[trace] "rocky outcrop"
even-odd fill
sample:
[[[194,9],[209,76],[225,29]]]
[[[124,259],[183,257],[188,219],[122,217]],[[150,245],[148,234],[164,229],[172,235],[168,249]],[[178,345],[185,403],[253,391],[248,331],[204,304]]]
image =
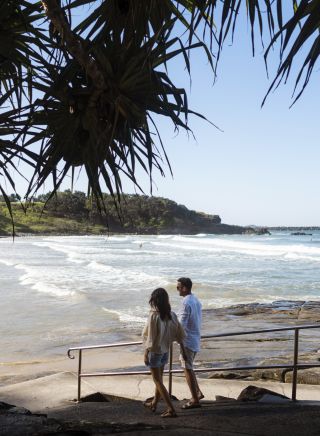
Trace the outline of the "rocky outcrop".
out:
[[[247,380],[273,380],[285,382],[290,382],[292,378],[292,370],[281,368],[280,365],[291,365],[293,361],[293,346],[294,330],[274,332],[216,338],[204,341],[200,353],[201,365],[211,367],[222,368],[218,371],[209,373],[208,377]],[[206,329],[205,334],[271,329],[308,325],[314,325],[316,328],[300,330],[298,364],[318,365],[320,356],[319,350],[320,322],[320,301],[276,301],[269,304],[262,304],[256,303],[235,305],[230,307],[206,310],[203,314],[203,324]],[[298,369],[298,383],[320,384],[320,368]],[[268,368],[236,371],[235,367],[254,366],[263,366],[278,365],[280,368]],[[232,370],[221,370],[228,367],[233,368]]]

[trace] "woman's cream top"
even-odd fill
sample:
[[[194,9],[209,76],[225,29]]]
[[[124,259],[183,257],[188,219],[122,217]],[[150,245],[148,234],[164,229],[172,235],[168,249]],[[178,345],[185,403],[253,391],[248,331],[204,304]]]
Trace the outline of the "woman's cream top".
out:
[[[185,334],[183,328],[178,320],[177,315],[173,312],[171,312],[171,319],[162,320],[159,312],[155,310],[151,310],[149,314],[148,320],[142,332],[144,347],[150,351],[158,354],[162,354],[168,352],[171,344],[174,341],[181,343],[185,337]]]

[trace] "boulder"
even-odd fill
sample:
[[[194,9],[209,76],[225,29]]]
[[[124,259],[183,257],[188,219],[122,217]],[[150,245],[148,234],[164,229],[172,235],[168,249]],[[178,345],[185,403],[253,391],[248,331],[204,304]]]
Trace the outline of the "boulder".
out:
[[[86,396],[81,398],[81,402],[108,402],[110,401],[107,396],[107,395],[104,394],[99,392],[95,392],[97,393],[90,394]]]
[[[6,411],[16,406],[0,401],[0,413],[4,411]]]
[[[318,301],[308,301],[303,304],[299,312],[298,319],[309,319],[313,322],[319,322],[320,320],[320,302]],[[320,330],[320,326],[319,324],[319,328]]]
[[[307,369],[299,369],[297,373],[297,383],[300,384],[304,384],[319,385],[320,383],[320,368],[309,368]],[[285,382],[287,383],[291,383],[292,381],[292,371],[287,371],[285,375]]]
[[[291,401],[289,398],[283,395],[264,388],[251,385],[242,390],[237,399],[238,401],[247,402],[284,402]]]
[[[27,409],[23,407],[14,406],[8,410],[8,413],[23,415],[31,415],[31,412]]]

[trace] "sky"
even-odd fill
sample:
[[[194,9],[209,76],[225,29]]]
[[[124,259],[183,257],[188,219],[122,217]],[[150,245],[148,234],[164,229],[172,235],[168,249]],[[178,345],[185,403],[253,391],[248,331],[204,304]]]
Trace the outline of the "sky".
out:
[[[216,81],[203,53],[199,49],[191,55],[192,85],[181,61],[174,61],[169,68],[173,81],[187,88],[190,108],[202,114],[222,130],[216,128],[208,122],[192,116],[188,122],[196,139],[182,131],[177,135],[172,125],[166,120],[158,119],[162,139],[172,167],[173,178],[167,168],[165,179],[154,172],[153,195],[169,198],[194,210],[220,215],[222,222],[229,224],[269,226],[320,226],[320,204],[319,200],[320,174],[318,168],[320,159],[319,136],[318,131],[319,115],[318,110],[319,72],[316,68],[309,85],[297,103],[291,108],[294,77],[271,94],[262,109],[261,103],[269,87],[279,59],[278,52],[270,53],[270,77],[267,76],[263,58],[263,50],[258,44],[256,56],[252,57],[249,27],[244,16],[238,26],[233,44],[226,43],[220,60]],[[141,173],[139,178],[146,194],[151,194],[148,179]],[[81,174],[74,189],[86,191],[86,178]],[[130,193],[135,192],[131,184],[124,180],[124,191]],[[71,187],[66,183],[64,189]]]
[[[173,179],[168,175],[166,179],[156,178],[157,184],[154,194],[170,198],[193,209],[220,215],[223,221],[228,224],[282,226],[299,226],[320,225],[320,204],[319,199],[320,177],[318,166],[320,155],[318,131],[316,127],[319,121],[318,102],[318,89],[319,71],[315,70],[311,83],[294,106],[290,109],[294,81],[290,81],[271,94],[262,109],[261,103],[271,83],[272,73],[276,71],[278,53],[271,54],[270,63],[271,74],[268,80],[261,49],[253,59],[251,48],[249,30],[244,22],[244,29],[239,30],[232,46],[227,44],[224,48],[218,70],[218,76],[215,84],[205,58],[199,52],[192,58],[192,85],[189,95],[189,106],[203,114],[220,128],[222,132],[202,120],[193,118],[189,122],[197,140],[182,133],[177,137],[165,125],[161,131],[173,170]]]
[[[196,61],[193,70],[193,78],[189,101],[190,106],[203,114],[221,128],[223,133],[202,120],[192,119],[190,124],[197,140],[188,139],[184,133],[176,137],[168,130],[162,130],[173,171],[174,178],[157,179],[158,195],[165,196],[196,210],[219,214],[225,223],[242,225],[297,226],[320,225],[320,207],[319,198],[320,176],[318,166],[320,155],[317,128],[319,118],[318,105],[317,70],[310,84],[298,102],[290,109],[293,81],[271,94],[262,109],[261,104],[271,82],[267,77],[262,56],[258,54],[253,60],[250,47],[249,35],[240,42],[235,42],[232,47],[225,47],[219,67],[217,82],[212,86],[212,77],[202,58]]]

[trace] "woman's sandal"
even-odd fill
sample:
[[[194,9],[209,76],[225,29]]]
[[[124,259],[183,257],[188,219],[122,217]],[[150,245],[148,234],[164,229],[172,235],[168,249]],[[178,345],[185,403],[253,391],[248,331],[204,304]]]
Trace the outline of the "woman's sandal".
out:
[[[172,410],[169,409],[165,411],[161,414],[162,419],[163,418],[176,418],[177,416],[176,412]]]
[[[154,405],[150,400],[150,402],[146,401],[142,404],[145,405],[143,406],[147,408],[153,412],[155,412],[157,407],[158,406]]]

